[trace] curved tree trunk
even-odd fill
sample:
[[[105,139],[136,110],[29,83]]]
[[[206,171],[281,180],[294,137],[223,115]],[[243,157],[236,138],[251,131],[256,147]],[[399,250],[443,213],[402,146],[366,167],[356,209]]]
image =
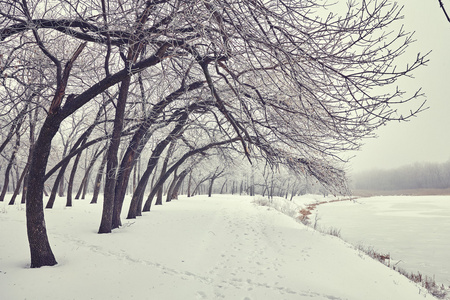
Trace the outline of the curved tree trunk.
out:
[[[15,202],[16,197],[19,195],[20,190],[22,183],[24,180],[28,171],[28,164],[27,164],[22,172],[22,173],[20,177],[16,188],[12,196],[8,205],[13,205]]]
[[[151,174],[155,168],[160,157],[160,156],[169,143],[171,143],[174,139],[178,138],[180,133],[181,133],[187,118],[181,118],[181,119],[167,137],[156,146],[152,153],[147,165],[147,168],[143,174],[133,195],[130,205],[128,213],[127,219],[133,219],[137,216],[141,214],[141,209],[143,200],[144,192]]]
[[[177,181],[172,191],[171,195],[171,199],[178,199],[179,190],[183,182],[187,175],[190,171],[189,168],[185,170],[178,176],[178,177]]]
[[[199,153],[201,153],[211,148],[216,147],[234,142],[238,140],[238,138],[234,138],[232,139],[216,143],[212,143],[197,149],[192,150],[186,153],[174,164],[167,171],[164,175],[159,178],[148,198],[144,206],[143,211],[150,211],[151,203],[155,195],[157,190],[161,187],[164,182],[172,173],[176,169],[188,158]]]
[[[175,142],[172,142],[169,147],[165,158],[163,164],[160,176],[161,177],[166,173],[168,165],[169,160],[173,152],[173,150],[176,144]],[[164,183],[163,185],[162,183],[157,192],[157,198],[155,204],[156,205],[162,205],[162,200]]]
[[[105,185],[104,192],[104,198],[101,222],[98,233],[110,233],[113,228],[113,220],[114,202],[116,178],[118,172],[117,168],[118,164],[118,149],[119,151],[121,133],[123,126],[123,122],[128,92],[131,80],[131,76],[129,74],[122,82],[117,103],[113,132],[107,155],[107,164]]]
[[[222,185],[220,190],[220,194],[223,194],[224,189],[226,186],[228,179],[226,179]],[[227,192],[226,190],[225,193]]]
[[[216,178],[211,178],[210,181],[210,183],[208,191],[208,197],[211,197],[212,193],[213,186],[215,179]]]
[[[31,162],[32,150],[32,146],[30,149],[30,152],[28,160],[26,167],[27,171],[25,174],[23,185],[22,193],[21,204],[25,204],[26,202],[26,198],[28,190],[29,174],[29,167]]]
[[[173,178],[171,183],[168,188],[166,198],[166,202],[170,202],[173,198],[172,197],[172,192],[175,186],[178,179],[177,170],[177,168],[174,172]]]
[[[36,96],[35,94],[31,94],[27,101],[25,105],[12,122],[11,121],[12,124],[7,135],[5,139],[0,146],[0,155],[6,146],[11,140],[13,138],[14,134],[18,134],[23,122],[27,112],[29,105],[31,102],[32,98]]]
[[[106,144],[102,149],[96,151],[91,159],[87,168],[86,167],[85,173],[81,182],[77,193],[75,197],[75,199],[79,199],[81,195],[81,199],[85,199],[85,195],[89,179],[89,176],[92,169],[95,163],[101,154],[102,153],[107,149],[107,148]]]
[[[104,109],[112,102],[112,98],[108,98],[100,107],[97,113],[94,123],[91,125],[77,142],[74,147],[78,147],[78,144],[81,144],[80,148],[86,144],[87,140],[91,134],[100,118]],[[67,197],[66,206],[68,206],[72,203],[72,199],[73,187],[75,177],[79,162],[80,161],[82,152],[79,152],[76,157],[74,162],[73,165],[69,179],[67,193]]]
[[[187,192],[187,197],[191,197],[192,196],[191,193],[192,176],[192,169],[189,173],[189,178]]]
[[[85,198],[85,196],[87,192],[89,185],[90,173],[90,169],[89,172],[88,171],[87,176],[84,184],[83,187],[81,198],[83,201]]]
[[[72,65],[86,45],[86,43],[82,43],[65,66],[62,78],[61,78],[49,109],[48,114],[41,129],[37,140],[34,146],[30,166],[27,196],[26,199],[26,209],[27,231],[31,257],[31,268],[37,268],[43,266],[51,266],[57,264],[49,243],[45,225],[44,211],[43,206],[43,197],[45,178],[44,178],[50,152],[52,140],[58,131],[61,123],[64,119],[64,114],[60,115],[60,109]]]
[[[142,123],[131,140],[119,168],[120,171],[117,178],[115,189],[114,209],[113,216],[113,228],[117,228],[121,225],[120,216],[130,176],[133,168],[137,159],[140,155],[145,145],[148,141],[150,137],[148,130],[167,105],[174,101],[189,91],[197,89],[203,86],[203,82],[198,81],[186,86],[184,84],[178,89],[153,106],[153,107],[147,118]],[[183,114],[182,118],[177,123],[184,122],[187,115]]]
[[[27,229],[31,258],[31,268],[37,268],[43,266],[51,266],[57,264],[49,243],[47,235],[44,217],[43,203],[44,181],[44,177],[51,146],[51,142],[58,130],[61,121],[54,121],[50,114],[45,121],[35,145],[30,165],[30,174],[28,184],[28,189],[26,203]]]
[[[118,177],[123,170],[116,170],[118,166],[118,150],[120,143],[120,137],[123,126],[124,115],[131,79],[131,74],[128,74],[122,81],[120,86],[118,99],[117,101],[113,132],[108,151],[107,165],[104,196],[102,218],[99,230],[99,233],[110,233],[113,228],[120,225],[120,215],[117,222],[113,223],[113,215],[115,210],[115,191],[116,181]],[[125,64],[125,68],[128,69],[136,62],[139,55],[142,50],[143,45],[143,41],[139,39],[140,31],[148,20],[152,7],[151,5],[147,5],[138,18],[134,28],[136,35],[131,38]],[[163,51],[164,51],[169,47],[167,46]]]
[[[79,153],[78,153],[74,161],[71,172],[69,178],[68,186],[67,191],[66,206],[71,206],[72,204],[72,200],[73,186],[77,168],[81,157],[82,152],[81,152]]]
[[[20,146],[20,130],[21,124],[18,124],[15,131],[16,137],[16,142],[10,157],[7,167],[5,171],[5,175],[3,188],[0,194],[0,202],[4,201],[4,199],[9,183],[10,172],[14,163],[15,158],[18,150]]]
[[[90,204],[94,204],[97,203],[98,197],[100,191],[103,174],[107,159],[107,155],[105,154],[103,157],[102,161],[98,170],[96,178],[94,184],[94,190],[92,199],[90,203]]]
[[[140,216],[140,214],[143,198],[144,193],[149,179],[152,171],[157,163],[158,158],[155,158],[155,161],[150,163],[151,158],[149,161],[149,165],[146,170],[142,175],[139,181],[131,201],[127,217],[127,219],[134,219],[137,217],[135,216]]]
[[[67,164],[65,164],[60,170],[56,179],[55,180],[53,187],[51,191],[50,197],[47,203],[45,208],[47,209],[51,209],[53,207],[56,197],[57,192],[60,185],[60,181],[61,181],[64,175]]]
[[[2,190],[0,194],[0,202],[4,201],[5,196],[8,188],[10,175],[10,172],[12,168],[18,148],[20,144],[20,140],[18,136],[17,138],[17,141],[7,165],[4,176],[5,176]]]

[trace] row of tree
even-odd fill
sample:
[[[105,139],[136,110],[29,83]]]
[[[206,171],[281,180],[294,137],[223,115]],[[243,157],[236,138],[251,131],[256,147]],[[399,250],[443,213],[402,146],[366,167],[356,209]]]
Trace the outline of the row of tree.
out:
[[[352,181],[353,188],[359,190],[395,190],[418,189],[446,189],[450,188],[450,161],[443,163],[417,163],[389,170],[373,170],[357,174],[353,177]]]
[[[193,170],[213,169],[216,177],[233,162],[242,162],[243,157],[250,162],[264,161],[272,168],[283,165],[299,176],[311,177],[322,185],[346,191],[346,183],[339,156],[341,151],[358,149],[361,139],[389,120],[404,120],[420,111],[423,103],[417,103],[417,109],[404,115],[398,114],[395,106],[420,97],[418,91],[407,95],[396,87],[390,92],[377,87],[389,85],[427,62],[423,55],[404,65],[397,65],[397,60],[413,40],[395,21],[401,19],[400,7],[387,1],[352,1],[340,13],[330,13],[329,6],[319,1],[262,1],[254,0],[232,1],[139,0],[127,1],[0,1],[0,118],[1,138],[0,151],[4,167],[4,191],[16,172],[15,187],[23,186],[32,267],[57,264],[47,237],[44,216],[44,194],[46,185],[51,187],[50,198],[67,183],[67,203],[71,202],[74,185],[85,186],[94,177],[94,196],[103,185],[103,209],[98,233],[107,233],[121,225],[120,217],[127,189],[132,185],[133,194],[127,218],[134,218],[150,208],[154,197],[160,202],[163,184],[167,183],[169,195],[174,193]],[[216,159],[214,165],[204,164],[212,154]]]
[[[326,193],[326,188],[315,179],[308,176],[301,176],[282,166],[274,167],[261,160],[254,160],[252,164],[245,160],[218,155],[218,153],[211,152],[191,161],[190,165],[178,174],[176,169],[166,184],[155,186],[155,181],[167,172],[167,162],[172,161],[173,146],[158,162],[151,177],[150,184],[146,184],[146,191],[151,193],[153,189],[157,189],[155,204],[160,205],[163,201],[162,195],[166,196],[166,202],[176,199],[179,194],[183,194],[189,197],[198,194],[206,194],[210,196],[214,193],[218,194],[261,195],[271,197],[275,196],[292,197],[297,194],[314,193]],[[105,157],[104,148],[91,151],[87,150],[82,152],[81,159],[76,160],[71,164],[64,165],[56,175],[49,176],[48,184],[44,185],[44,194],[47,198],[45,208],[52,209],[57,196],[66,198],[65,205],[70,208],[73,204],[73,199],[84,199],[89,198],[91,204],[97,203],[99,196],[103,191]],[[0,185],[1,195],[0,201],[4,200],[7,192],[12,194],[9,198],[8,204],[13,206],[16,202],[25,203],[26,186],[23,182],[27,169],[18,167],[21,163],[17,160],[14,164],[14,174],[0,179],[4,186]],[[125,193],[132,196],[135,192],[145,170],[141,164],[141,157],[136,163]],[[73,176],[76,170],[81,173],[77,178]],[[66,172],[67,166],[71,167],[71,172]],[[229,160],[224,164],[223,158]]]

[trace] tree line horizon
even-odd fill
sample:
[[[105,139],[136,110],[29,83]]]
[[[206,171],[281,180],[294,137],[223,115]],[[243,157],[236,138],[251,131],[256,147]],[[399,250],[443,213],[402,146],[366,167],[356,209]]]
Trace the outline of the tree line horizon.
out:
[[[441,163],[431,162],[418,162],[404,165],[399,167],[387,169],[370,169],[372,170],[358,172],[352,175],[352,181],[351,185],[352,189],[361,190],[381,190],[389,191],[398,190],[433,189],[450,189],[450,160]]]

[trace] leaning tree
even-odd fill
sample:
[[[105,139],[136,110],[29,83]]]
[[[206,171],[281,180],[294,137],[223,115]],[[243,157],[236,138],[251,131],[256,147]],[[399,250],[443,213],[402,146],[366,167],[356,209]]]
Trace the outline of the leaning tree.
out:
[[[229,138],[240,143],[243,154],[249,158],[258,151],[271,163],[284,163],[297,171],[311,174],[326,184],[337,185],[343,181],[344,173],[334,165],[340,151],[357,149],[364,137],[389,120],[403,120],[418,112],[422,106],[418,102],[417,109],[406,115],[397,114],[395,106],[419,97],[418,93],[406,94],[398,89],[387,90],[399,77],[409,76],[412,71],[427,62],[421,54],[403,67],[396,62],[412,41],[411,36],[396,25],[401,17],[401,8],[387,0],[375,1],[369,0],[351,1],[342,14],[328,13],[334,8],[321,1],[268,1],[252,0],[228,1],[179,0],[119,1],[22,1],[0,1],[0,46],[3,52],[18,55],[1,66],[2,81],[21,85],[22,62],[38,53],[48,69],[40,79],[46,90],[39,98],[46,115],[34,147],[30,164],[27,199],[27,226],[31,255],[31,267],[56,264],[46,233],[43,209],[43,180],[53,139],[64,120],[81,108],[99,100],[102,94],[112,90],[116,91],[114,124],[107,152],[105,193],[100,233],[111,232],[114,206],[114,194],[119,170],[118,153],[124,121],[130,98],[138,99],[137,87],[140,83],[147,87],[153,83],[144,79],[158,77],[167,90],[160,92],[149,107],[168,96],[185,83],[185,87],[197,81],[202,81],[208,92],[185,97],[179,107],[186,107],[199,101],[212,101],[217,114],[225,118],[235,134]]]

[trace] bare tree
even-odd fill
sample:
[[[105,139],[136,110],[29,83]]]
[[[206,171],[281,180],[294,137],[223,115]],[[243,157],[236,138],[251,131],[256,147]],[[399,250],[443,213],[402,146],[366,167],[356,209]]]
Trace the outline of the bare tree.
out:
[[[11,108],[20,98],[15,90],[24,91],[28,83],[23,78],[32,68],[38,75],[40,109],[46,113],[35,144],[30,164],[27,199],[27,227],[33,267],[56,264],[46,233],[43,209],[44,178],[53,139],[64,121],[82,107],[91,107],[102,93],[113,90],[118,93],[114,113],[114,123],[107,153],[106,179],[102,217],[99,233],[112,232],[115,189],[121,170],[117,157],[127,114],[139,100],[140,107],[152,106],[169,93],[148,86],[158,84],[169,91],[175,91],[184,79],[187,86],[195,82],[205,82],[205,93],[200,93],[176,107],[187,107],[201,101],[212,102],[211,114],[198,120],[206,123],[216,122],[233,148],[250,159],[258,153],[273,164],[285,164],[300,173],[308,173],[329,186],[345,186],[345,174],[337,165],[340,151],[358,149],[362,139],[390,120],[404,120],[420,111],[423,103],[418,103],[415,110],[405,115],[397,114],[395,106],[420,97],[420,92],[408,94],[395,88],[391,91],[384,89],[427,62],[422,54],[405,66],[398,65],[397,60],[413,40],[401,28],[397,33],[390,30],[401,16],[399,7],[387,1],[351,1],[343,15],[327,14],[328,7],[312,1],[183,1],[175,0],[110,2],[62,1],[48,5],[24,1],[0,2],[0,45],[5,55],[1,62],[2,99]],[[152,91],[151,103],[144,102],[140,87]],[[210,135],[206,134],[198,137],[210,141]],[[176,162],[165,174],[173,173]],[[161,177],[156,184],[162,184],[167,178]],[[44,68],[35,62],[38,57]],[[195,149],[185,153],[194,155]]]
[[[442,0],[438,0],[440,6],[443,11],[443,12],[445,16],[449,23],[450,21],[450,17],[445,8]]]

